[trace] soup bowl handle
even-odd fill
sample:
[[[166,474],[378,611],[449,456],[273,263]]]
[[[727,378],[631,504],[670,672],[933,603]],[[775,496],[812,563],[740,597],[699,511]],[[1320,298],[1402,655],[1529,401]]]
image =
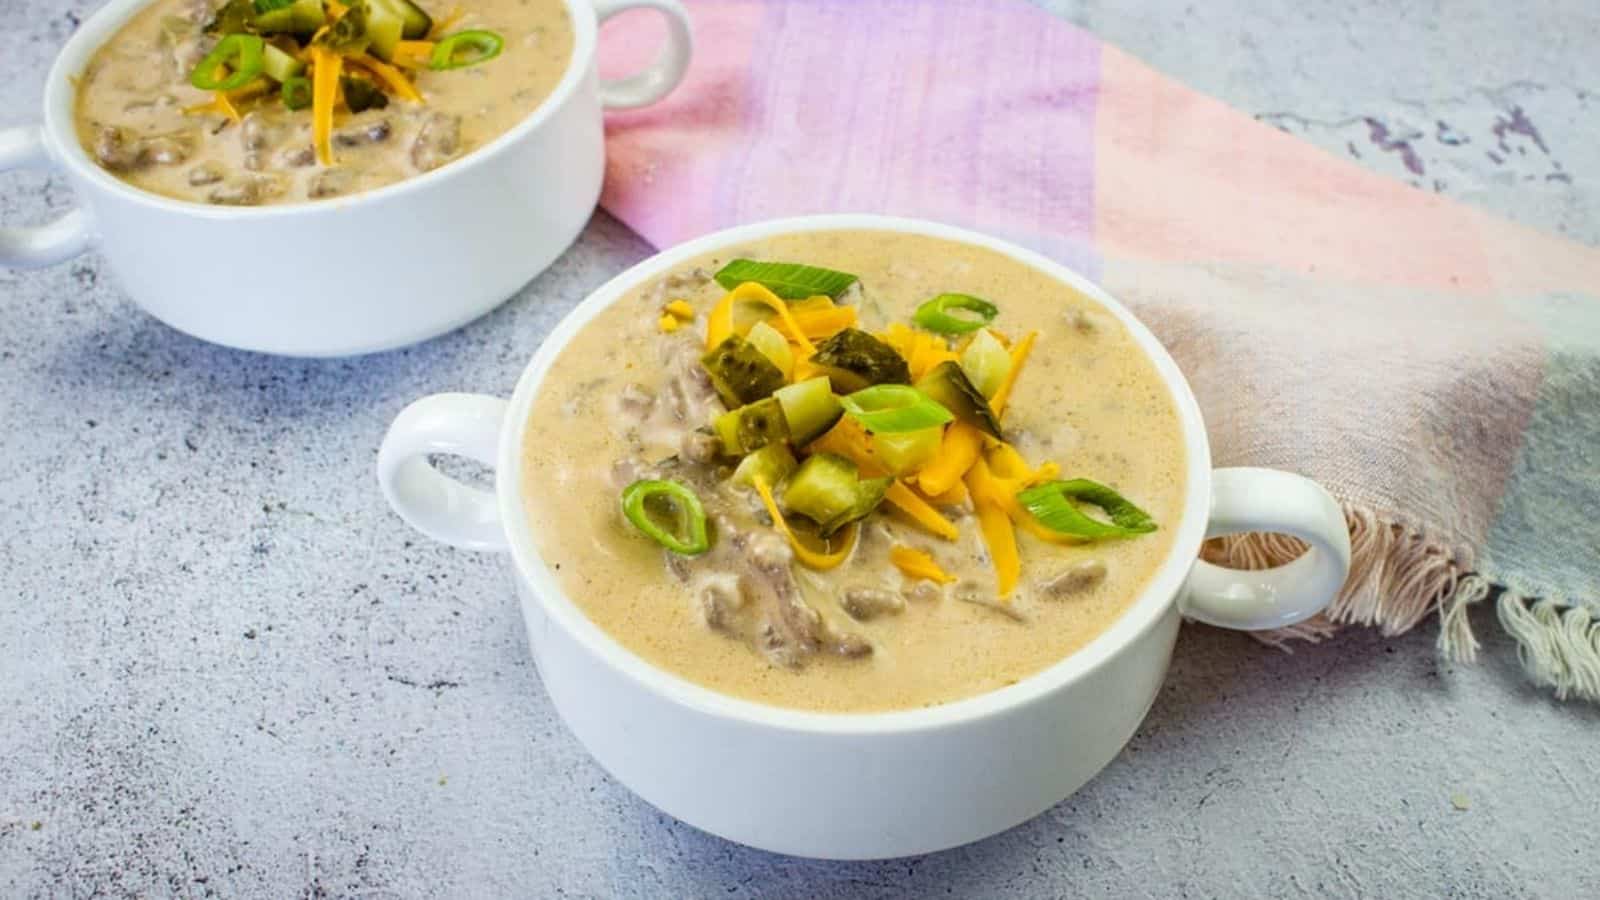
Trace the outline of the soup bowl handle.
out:
[[[607,109],[629,109],[650,105],[665,97],[682,81],[694,47],[689,15],[677,0],[593,0],[598,19],[602,24],[615,16],[632,9],[649,9],[659,12],[667,27],[667,40],[659,56],[644,70],[623,78],[602,81],[600,86],[602,102]]]
[[[46,225],[30,227],[0,227],[0,265],[28,268],[42,267],[55,264],[80,254],[88,247],[90,240],[89,220],[82,210],[74,210]],[[30,125],[0,131],[0,172],[23,168],[55,168],[40,126]]]
[[[1211,515],[1207,530],[1207,538],[1250,532],[1288,534],[1308,542],[1310,550],[1288,564],[1265,570],[1234,570],[1197,560],[1180,595],[1180,610],[1185,616],[1216,626],[1244,630],[1262,630],[1293,625],[1319,613],[1337,596],[1349,573],[1351,552],[1348,528],[1339,504],[1318,483],[1293,473],[1263,468],[1221,468],[1213,473]]]
[[[447,393],[426,396],[407,406],[390,425],[379,451],[377,470],[380,487],[393,510],[410,525],[433,539],[467,549],[502,552],[508,547],[493,493],[468,485],[435,469],[428,458],[434,454],[460,455],[493,467],[508,403],[502,399],[479,394]]]

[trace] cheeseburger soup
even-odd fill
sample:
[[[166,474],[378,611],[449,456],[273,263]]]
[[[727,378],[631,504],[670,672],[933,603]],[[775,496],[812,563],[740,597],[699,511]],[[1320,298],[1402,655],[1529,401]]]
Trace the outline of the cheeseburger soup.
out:
[[[525,448],[525,507],[543,558],[579,609],[626,648],[667,671],[724,694],[790,708],[843,712],[913,709],[970,697],[1025,679],[1085,646],[1127,609],[1169,552],[1184,493],[1185,457],[1177,411],[1155,367],[1117,319],[1060,281],[998,252],[942,239],[877,231],[787,234],[692,260],[623,297],[589,322],[565,347],[540,388]]]
[[[131,19],[98,50],[79,80],[76,115],[79,140],[99,165],[134,186],[170,197],[211,204],[254,205],[325,199],[377,188],[432,170],[491,141],[528,116],[560,82],[572,54],[573,30],[562,0],[475,0],[458,8],[442,0],[157,0]]]

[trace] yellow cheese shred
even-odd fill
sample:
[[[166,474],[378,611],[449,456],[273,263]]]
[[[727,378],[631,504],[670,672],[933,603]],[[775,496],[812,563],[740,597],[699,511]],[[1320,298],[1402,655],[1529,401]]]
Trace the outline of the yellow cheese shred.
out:
[[[1020,577],[1020,561],[1012,521],[1006,507],[1014,504],[1014,498],[1008,500],[991,475],[983,459],[979,458],[970,469],[965,478],[976,511],[980,529],[996,572],[998,592],[1002,603],[1006,604]]]
[[[658,327],[661,332],[670,334],[678,330],[683,323],[679,318],[669,314],[663,314],[658,321]]]
[[[957,579],[942,569],[929,553],[902,545],[895,545],[890,552],[890,560],[907,578],[912,580],[923,579],[943,584],[954,583]]]
[[[918,472],[917,477],[920,489],[929,496],[937,496],[952,490],[979,457],[983,444],[983,434],[976,428],[965,422],[956,422],[946,430],[940,449],[933,459]]]
[[[351,60],[384,82],[393,93],[405,100],[416,103],[423,103],[425,99],[405,75],[395,67],[373,57],[369,54],[364,53]]]
[[[1030,352],[1037,336],[1037,332],[1029,332],[1011,348],[1011,365],[990,403],[992,411],[998,416],[1002,414],[1022,367]]]
[[[313,144],[319,163],[325,166],[332,165],[334,161],[331,143],[332,123],[334,107],[337,98],[342,60],[341,56],[322,46],[314,44],[311,49],[313,68]]]
[[[742,301],[752,302],[767,306],[777,314],[782,330],[787,330],[788,337],[795,338],[802,351],[801,357],[808,357],[815,353],[815,347],[796,324],[787,304],[766,287],[754,282],[744,282],[725,294],[710,314],[707,327],[707,349],[714,348],[734,333],[733,320],[733,311],[736,304]]]
[[[683,320],[692,320],[695,316],[695,311],[691,305],[685,300],[680,299],[669,302],[664,308],[664,312]]]
[[[789,528],[768,487],[763,479],[755,478],[754,485],[763,504],[773,521],[775,528],[787,539],[801,564],[816,570],[830,570],[842,564],[853,552],[859,533],[858,523],[851,523],[839,532],[839,549],[833,550],[831,541],[827,543],[827,549],[818,550],[810,546]]]
[[[430,65],[432,54],[437,42],[426,40],[401,40],[396,43],[392,56],[394,64],[401,67],[417,69],[426,68]]]

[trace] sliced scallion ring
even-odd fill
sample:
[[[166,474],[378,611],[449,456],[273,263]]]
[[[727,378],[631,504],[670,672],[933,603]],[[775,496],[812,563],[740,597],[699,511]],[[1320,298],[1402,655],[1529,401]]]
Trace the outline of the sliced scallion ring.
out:
[[[302,76],[294,76],[285,80],[280,87],[280,96],[286,108],[293,111],[304,109],[312,104],[313,96],[313,88],[310,80]]]
[[[1081,479],[1047,482],[1019,492],[1015,497],[1023,508],[1048,529],[1057,533],[1087,540],[1128,537],[1154,531],[1158,526],[1147,513],[1111,488],[1093,481]],[[1099,507],[1112,520],[1108,523],[1092,518],[1079,509],[1073,501],[1079,501]]]
[[[891,434],[917,431],[942,425],[953,420],[954,416],[950,411],[919,390],[907,385],[886,383],[864,388],[839,399],[846,412],[872,433]]]
[[[676,481],[664,480],[638,480],[622,491],[621,503],[624,516],[642,533],[670,551],[684,555],[696,555],[706,552],[710,546],[706,514],[700,499],[690,488]]]
[[[957,293],[944,293],[920,304],[913,317],[915,324],[929,331],[942,334],[966,334],[988,325],[998,314],[998,308],[987,301],[972,295]],[[953,315],[951,310],[961,310],[975,314],[977,318]]]
[[[504,42],[500,35],[492,31],[475,29],[462,31],[445,37],[438,41],[433,50],[429,62],[429,68],[436,70],[448,70],[476,65],[494,58],[502,52]]]
[[[230,34],[221,39],[218,43],[196,66],[190,76],[190,83],[199,90],[214,91],[228,91],[242,87],[254,79],[263,71],[264,40],[257,35],[241,34]],[[219,75],[219,71],[224,69],[229,73],[224,77]]]

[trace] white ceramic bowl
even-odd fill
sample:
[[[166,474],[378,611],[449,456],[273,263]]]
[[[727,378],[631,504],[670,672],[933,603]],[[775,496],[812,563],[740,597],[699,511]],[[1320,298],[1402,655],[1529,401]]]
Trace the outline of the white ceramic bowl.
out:
[[[709,235],[646,260],[598,289],[559,325],[534,356],[509,401],[472,394],[440,394],[417,401],[398,415],[379,450],[378,480],[393,509],[418,529],[442,541],[479,550],[508,550],[514,565],[533,655],[550,698],[575,735],[610,773],[650,803],[691,825],[745,844],[788,854],[834,858],[878,858],[934,851],[986,837],[1030,818],[1066,797],[1106,765],[1131,737],[1155,697],[1168,665],[1181,614],[1233,628],[1263,628],[1299,622],[1324,607],[1346,579],[1351,549],[1339,506],[1313,481],[1271,469],[1211,469],[1207,439],[1195,399],[1175,364],[1151,334],[1129,312],[1086,279],[1034,253],[979,234],[924,222],[868,216],[821,216],[756,224]],[[1171,552],[1128,611],[1091,644],[1046,670],[1003,689],[934,708],[877,714],[827,714],[796,711],[730,698],[667,673],[631,654],[583,615],[539,556],[520,497],[522,448],[535,396],[560,351],[596,314],[630,290],[699,254],[788,232],[842,228],[906,232],[971,242],[1018,258],[1093,298],[1127,326],[1157,367],[1180,414],[1188,456],[1188,497]],[[1311,552],[1279,570],[1244,572],[1221,569],[1195,559],[1204,536],[1257,530],[1291,533],[1311,542]],[[427,464],[430,453],[462,454],[496,468],[494,494],[451,481]]]
[[[195,336],[227,346],[279,354],[325,356],[370,352],[417,342],[460,326],[500,304],[554,260],[575,238],[597,205],[604,169],[602,109],[643,106],[664,97],[682,78],[692,49],[688,17],[675,0],[566,0],[574,32],[572,59],[553,93],[524,120],[492,142],[433,171],[379,189],[339,199],[258,207],[224,207],[174,200],[135,188],[99,167],[84,150],[74,130],[75,80],[100,46],[150,0],[114,0],[82,24],[59,54],[46,81],[42,125],[0,131],[0,170],[31,166],[51,166],[65,173],[82,207],[44,227],[0,229],[0,265],[44,267],[96,247],[105,254],[130,297],[161,321]],[[595,63],[598,22],[636,6],[658,10],[668,23],[668,44],[651,68],[619,82],[600,82]],[[273,259],[293,264],[240,266],[238,247],[271,247]]]

